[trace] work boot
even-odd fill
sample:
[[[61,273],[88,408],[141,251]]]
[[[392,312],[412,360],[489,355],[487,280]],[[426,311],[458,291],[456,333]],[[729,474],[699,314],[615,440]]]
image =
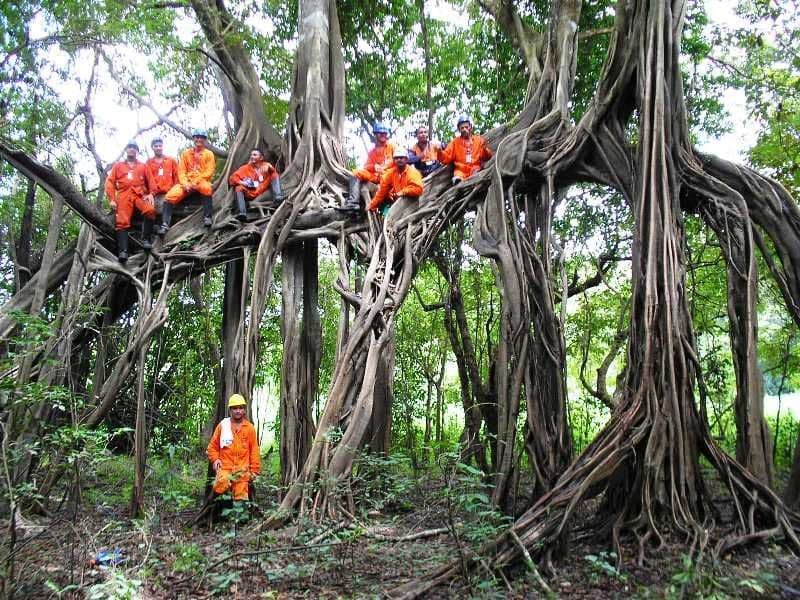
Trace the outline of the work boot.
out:
[[[169,229],[171,221],[173,209],[173,205],[166,201],[163,203],[162,214],[162,223],[158,230],[158,235],[162,236],[166,234]]]
[[[235,193],[237,214],[235,215],[238,220],[243,222],[247,221],[247,214],[246,201],[245,197],[244,192],[240,190],[236,190]]]
[[[118,251],[118,259],[121,264],[125,264],[129,256],[128,251],[128,247],[129,235],[128,230],[117,230],[116,235],[117,239]]]
[[[210,228],[212,225],[212,196],[203,196],[202,201],[204,217],[203,223],[205,228]]]
[[[151,250],[153,246],[153,236],[154,220],[144,218],[142,228],[143,226],[143,234],[142,247],[147,251]]]
[[[455,186],[462,182],[462,179],[458,177],[454,177],[451,179],[451,183],[454,187]]]
[[[361,182],[356,176],[351,176],[349,183],[349,192],[341,209],[344,211],[359,212],[361,210],[360,201]]]
[[[274,177],[270,183],[270,189],[272,194],[272,198],[276,205],[280,204],[284,201],[284,197],[281,186],[279,177]]]

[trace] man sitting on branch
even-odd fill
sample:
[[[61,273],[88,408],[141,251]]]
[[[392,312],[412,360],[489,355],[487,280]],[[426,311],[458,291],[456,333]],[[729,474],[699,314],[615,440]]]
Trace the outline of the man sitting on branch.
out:
[[[230,185],[234,186],[237,212],[236,218],[242,221],[247,221],[247,211],[246,200],[255,199],[269,189],[276,204],[280,204],[284,199],[281,187],[279,175],[273,165],[265,160],[262,151],[255,147],[250,153],[249,161],[234,172],[229,178]]]
[[[164,147],[162,138],[156,137],[151,142],[151,148],[155,155],[145,162],[146,175],[150,197],[150,201],[157,207],[161,203],[163,212],[164,199],[167,192],[174,186],[178,184],[178,162],[172,157],[164,155],[163,151]]]
[[[140,148],[135,141],[130,141],[125,148],[125,159],[114,164],[105,181],[105,191],[111,207],[115,213],[115,222],[118,250],[118,260],[123,264],[128,260],[129,231],[134,210],[138,210],[143,215],[143,239],[142,246],[147,250],[152,249],[152,234],[156,211],[148,196],[148,192],[145,165],[136,159]]]
[[[376,141],[374,146],[368,154],[366,163],[363,168],[354,170],[350,179],[349,192],[342,210],[356,212],[361,211],[360,198],[362,182],[378,184],[385,169],[392,165],[394,149],[394,145],[388,141],[390,130],[381,122],[374,122],[373,133]]]
[[[412,166],[408,165],[408,156],[405,150],[399,148],[394,151],[394,164],[384,172],[379,188],[369,205],[368,210],[373,211],[380,210],[384,217],[388,212],[392,203],[403,197],[407,197],[416,200],[423,194],[423,185],[422,176],[418,170]]]
[[[171,221],[173,207],[181,202],[189,195],[193,193],[199,194],[202,200],[204,216],[204,227],[212,227],[212,200],[213,188],[211,183],[215,173],[215,158],[212,152],[205,147],[208,135],[204,129],[198,129],[193,132],[192,137],[194,146],[182,152],[178,166],[178,184],[174,185],[166,194],[159,234],[163,235],[168,231]]]
[[[440,167],[441,165],[438,159],[441,148],[440,144],[429,140],[429,134],[428,127],[424,126],[419,126],[415,133],[417,141],[409,150],[408,155],[409,159],[408,163],[414,167],[425,177]]]
[[[459,135],[450,142],[445,150],[440,153],[440,161],[446,165],[454,163],[454,173],[451,184],[455,185],[468,178],[483,168],[485,161],[489,160],[493,155],[484,138],[473,133],[473,127],[468,115],[462,115],[458,118],[457,125]]]

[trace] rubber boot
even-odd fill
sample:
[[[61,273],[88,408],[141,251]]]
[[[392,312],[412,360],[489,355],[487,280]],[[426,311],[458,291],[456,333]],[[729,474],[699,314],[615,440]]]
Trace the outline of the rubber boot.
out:
[[[154,220],[153,220],[144,217],[142,226],[143,228],[143,232],[142,247],[147,251],[151,250],[153,246],[153,236]]]
[[[351,176],[349,183],[349,191],[348,196],[345,200],[342,210],[356,212],[360,211],[360,200],[361,182],[356,176]]]
[[[209,228],[212,226],[212,196],[203,196],[202,200],[204,219],[203,221],[204,227]]]
[[[272,194],[272,198],[276,205],[280,204],[284,201],[284,197],[281,186],[279,177],[276,177],[271,180],[270,185],[270,189]]]
[[[247,214],[246,201],[245,197],[244,192],[240,190],[236,190],[235,193],[237,214],[235,215],[238,220],[243,222],[247,221]]]
[[[129,256],[128,249],[129,234],[128,230],[117,230],[116,235],[117,239],[118,251],[118,259],[121,264],[125,264]]]
[[[162,223],[158,230],[158,235],[162,236],[166,234],[169,229],[171,221],[173,209],[173,205],[171,203],[164,201],[162,209]]]

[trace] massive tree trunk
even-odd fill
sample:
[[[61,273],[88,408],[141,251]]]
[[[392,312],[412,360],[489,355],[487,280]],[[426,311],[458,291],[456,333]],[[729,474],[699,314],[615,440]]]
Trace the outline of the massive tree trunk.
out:
[[[280,459],[282,484],[287,485],[295,480],[309,452],[314,433],[313,406],[317,394],[321,353],[321,334],[317,301],[318,289],[317,240],[294,243],[282,252],[282,322],[283,354],[281,377],[280,416]]]

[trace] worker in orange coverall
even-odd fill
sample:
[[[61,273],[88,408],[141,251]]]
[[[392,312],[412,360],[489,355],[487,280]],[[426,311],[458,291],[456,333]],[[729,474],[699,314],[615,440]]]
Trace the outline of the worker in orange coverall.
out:
[[[489,160],[493,155],[484,138],[473,133],[472,123],[467,115],[461,115],[457,122],[457,128],[459,135],[448,144],[447,148],[440,153],[440,161],[445,165],[454,163],[454,175],[452,179],[453,186],[457,184],[471,176],[482,168],[485,161]]]
[[[283,201],[283,194],[281,188],[279,175],[273,165],[265,160],[261,150],[254,148],[250,153],[249,161],[234,172],[229,178],[230,185],[234,186],[237,212],[236,218],[242,221],[246,221],[247,217],[246,199],[251,200],[261,195],[269,188],[276,205]]]
[[[143,239],[142,246],[147,250],[152,249],[152,234],[154,221],[156,214],[154,206],[147,198],[148,192],[146,177],[145,165],[137,160],[139,149],[138,144],[134,141],[130,141],[125,148],[125,159],[114,164],[105,181],[105,191],[111,207],[115,212],[115,221],[119,260],[123,265],[128,258],[129,231],[134,210],[138,210],[143,216]]]
[[[379,188],[369,205],[367,210],[374,211],[381,210],[382,215],[386,215],[392,203],[402,197],[417,199],[423,194],[423,182],[421,173],[413,166],[408,165],[408,153],[399,147],[394,153],[394,164],[385,171],[381,179]]]
[[[234,501],[248,500],[249,485],[260,472],[260,452],[255,429],[252,423],[245,418],[246,404],[244,397],[239,394],[234,394],[229,397],[228,405],[230,417],[223,419],[216,427],[207,448],[207,455],[216,474],[214,492],[220,495],[231,489]]]
[[[163,235],[168,231],[174,206],[182,201],[191,193],[196,193],[202,197],[204,217],[204,227],[212,227],[212,200],[213,188],[211,182],[215,173],[215,158],[212,152],[205,147],[208,136],[206,130],[198,129],[193,132],[192,137],[194,145],[182,153],[178,164],[178,184],[174,185],[166,194],[162,217],[162,223],[158,234]]]
[[[156,137],[151,141],[151,145],[154,155],[146,161],[145,165],[147,182],[150,195],[150,200],[157,206],[159,200],[163,206],[164,198],[167,192],[174,186],[178,184],[178,164],[174,157],[165,156],[163,152],[164,146],[162,138]]]
[[[395,147],[388,139],[391,131],[381,122],[376,122],[373,126],[373,134],[376,141],[374,146],[368,154],[366,163],[363,168],[354,170],[350,178],[349,193],[342,208],[343,211],[360,212],[361,208],[359,200],[362,182],[379,184],[384,171],[392,165]]]

